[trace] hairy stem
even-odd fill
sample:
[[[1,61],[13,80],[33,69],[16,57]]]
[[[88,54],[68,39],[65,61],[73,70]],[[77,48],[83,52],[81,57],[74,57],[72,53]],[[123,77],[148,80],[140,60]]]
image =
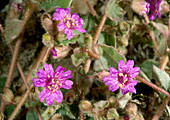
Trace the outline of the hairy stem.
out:
[[[32,66],[31,69],[26,77],[27,84],[28,83],[29,83],[31,79],[33,71],[39,64],[40,62],[43,58],[47,50],[47,47],[45,46],[41,49],[40,53],[36,59],[36,60]],[[24,92],[25,88],[25,84],[23,83],[19,89],[18,92],[18,94],[22,94]]]
[[[102,18],[102,20],[101,20],[97,30],[93,41],[93,45],[97,44],[99,36],[102,30],[103,26],[105,23],[107,17],[106,16],[105,14]]]
[[[13,112],[9,119],[9,120],[13,120],[15,116],[18,112],[19,110],[26,100],[29,94],[34,87],[33,83],[31,86],[27,91],[22,99]]]
[[[168,95],[164,100],[162,104],[157,112],[154,116],[152,120],[159,120],[159,118],[161,115],[164,109],[168,103],[169,99]]]
[[[90,11],[93,16],[96,16],[96,13],[94,9],[90,3],[89,0],[86,0],[87,6],[89,7]]]

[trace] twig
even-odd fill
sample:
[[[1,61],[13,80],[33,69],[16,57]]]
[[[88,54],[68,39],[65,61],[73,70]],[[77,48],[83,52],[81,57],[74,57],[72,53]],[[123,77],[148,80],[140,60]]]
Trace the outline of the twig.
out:
[[[105,14],[102,18],[102,20],[101,20],[97,30],[93,41],[93,44],[94,46],[97,42],[102,29],[107,17],[106,16]]]
[[[84,69],[86,75],[89,71],[90,66],[91,62],[91,58],[90,56],[87,60],[84,68]]]
[[[154,44],[154,48],[158,56],[161,57],[161,55],[159,51],[159,46],[156,40],[153,30],[150,30],[149,33],[151,37]],[[147,24],[148,26],[150,22],[148,18],[147,14],[145,14],[144,17]]]
[[[26,81],[26,79],[20,64],[21,63],[17,62],[17,66],[19,70],[20,73],[25,85],[26,85],[27,91],[29,88],[29,87]],[[13,49],[10,43],[9,45],[10,49],[13,55]]]
[[[150,82],[139,76],[137,76],[136,79],[142,82],[155,89],[161,92],[167,96],[170,97],[170,94],[168,92],[161,88]]]
[[[154,116],[152,120],[158,120],[164,109],[168,103],[169,99],[168,95],[164,100],[162,104],[157,112]]]
[[[43,58],[47,50],[47,47],[45,46],[41,49],[40,53],[36,59],[36,60],[32,66],[31,69],[26,77],[27,84],[28,83],[29,83],[31,79],[33,71],[38,65]],[[20,88],[18,90],[18,94],[22,94],[22,93],[25,89],[25,84],[22,84]]]
[[[48,48],[42,61],[44,64],[46,62],[48,58],[52,48]]]
[[[87,6],[88,6],[90,10],[92,15],[95,16],[96,16],[96,13],[94,9],[90,3],[89,0],[86,0]]]
[[[41,116],[40,112],[37,105],[35,106],[35,110],[38,116],[39,120],[43,120]]]
[[[30,88],[29,87],[29,91],[28,89],[27,91],[22,99],[13,112],[9,119],[9,120],[13,120],[15,116],[18,112],[19,110],[26,100],[29,94],[34,87],[33,83]]]
[[[24,24],[20,34],[16,43],[14,53],[12,59],[12,61],[10,67],[8,76],[5,87],[10,88],[12,82],[12,78],[14,71],[14,70],[16,63],[17,58],[19,53],[19,49],[21,45],[23,38],[25,30],[26,24],[29,19],[29,18],[31,15],[35,7],[34,8],[34,4],[30,3],[28,3],[27,2],[26,7],[23,19],[24,20]],[[2,100],[1,103],[0,112],[2,112],[2,114],[5,109],[5,104]]]

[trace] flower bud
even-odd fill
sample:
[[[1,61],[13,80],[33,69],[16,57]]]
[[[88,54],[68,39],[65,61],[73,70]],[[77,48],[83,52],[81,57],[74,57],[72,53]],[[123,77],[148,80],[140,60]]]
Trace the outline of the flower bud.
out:
[[[68,102],[66,103],[70,105],[73,104],[73,103],[75,99],[75,92],[74,91],[70,91],[66,93],[65,96],[65,101]]]
[[[105,76],[109,76],[110,74],[110,73],[104,70],[102,72],[98,73],[97,77],[98,75],[98,80],[103,81],[103,79]]]
[[[53,27],[53,22],[52,24],[51,16],[48,14],[46,13],[42,15],[41,19],[41,23],[44,29],[48,32],[52,31]]]
[[[14,18],[18,18],[20,14],[22,9],[20,4],[18,4],[13,2],[10,6],[8,16],[9,19]]]
[[[137,107],[135,103],[128,103],[126,106],[126,113],[130,114],[128,115],[133,115],[133,116],[137,115]]]
[[[137,13],[140,15],[145,15],[143,14],[149,13],[149,5],[150,7],[149,3],[148,3],[143,0],[133,0],[132,4],[131,5],[132,9]]]
[[[54,59],[58,58],[62,58],[66,57],[72,48],[69,46],[58,46],[54,47],[51,51],[52,54]]]
[[[125,35],[119,39],[121,40],[119,41],[122,47],[124,47],[128,46],[128,35]]]
[[[8,105],[13,104],[14,96],[12,91],[8,88],[4,88],[3,92],[5,93],[1,95],[2,100]]]
[[[91,102],[87,101],[88,100],[84,100],[80,102],[79,107],[81,111],[86,112],[90,112],[92,110],[92,106]]]
[[[53,40],[51,35],[47,32],[47,33],[44,34],[42,40],[43,44],[48,47],[51,48],[54,46],[54,40]]]

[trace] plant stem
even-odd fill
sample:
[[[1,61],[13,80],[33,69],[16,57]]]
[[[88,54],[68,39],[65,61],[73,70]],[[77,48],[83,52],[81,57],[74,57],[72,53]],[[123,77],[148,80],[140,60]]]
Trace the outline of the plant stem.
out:
[[[151,37],[154,44],[154,48],[158,56],[161,57],[161,55],[159,51],[159,46],[156,40],[153,30],[150,30],[149,33]],[[148,18],[147,14],[145,14],[144,17],[147,25],[149,25],[150,22]]]
[[[162,104],[157,112],[154,116],[152,120],[158,120],[161,114],[168,103],[169,99],[168,95],[164,100]]]
[[[19,110],[26,100],[26,99],[31,91],[34,87],[33,83],[31,86],[27,91],[22,99],[13,112],[9,119],[9,120],[13,120],[15,116],[18,112]]]
[[[87,6],[89,7],[90,11],[93,16],[96,16],[96,13],[94,9],[90,3],[89,0],[86,0]]]
[[[139,76],[137,76],[136,79],[142,82],[155,89],[158,91],[162,92],[164,94],[169,97],[170,97],[170,94],[168,92],[161,88],[150,82]]]
[[[28,83],[29,83],[31,79],[33,71],[38,65],[43,58],[47,50],[47,47],[45,46],[41,49],[40,53],[36,59],[36,60],[32,66],[31,69],[26,77],[27,84]],[[22,94],[25,89],[25,85],[24,82],[18,90],[18,94]]]
[[[93,45],[97,44],[98,40],[100,34],[102,29],[107,17],[106,16],[105,14],[102,18],[102,20],[101,20],[97,30],[93,41]]]
[[[84,90],[82,90],[80,96],[80,100],[84,100],[85,99],[85,95]],[[82,111],[80,110],[79,114],[80,120],[84,120],[84,115]]]
[[[26,79],[20,64],[21,63],[17,62],[17,66],[19,70],[20,73],[25,85],[26,85],[27,91],[29,88],[29,87],[26,81]],[[9,45],[10,48],[12,55],[13,53],[14,52],[12,47],[10,43]]]

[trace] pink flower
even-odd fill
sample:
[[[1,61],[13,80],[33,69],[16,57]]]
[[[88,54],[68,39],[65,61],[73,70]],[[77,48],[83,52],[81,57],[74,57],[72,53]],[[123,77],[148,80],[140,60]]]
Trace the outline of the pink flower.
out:
[[[79,18],[79,15],[75,13],[74,13],[71,15],[69,6],[67,9],[59,8],[56,9],[56,13],[54,13],[53,18],[54,20],[59,21],[60,21],[60,22],[57,27],[58,27],[59,32],[60,31],[64,30],[65,34],[67,34],[68,40],[70,40],[73,36],[73,30],[77,30],[83,33],[87,32],[86,31],[86,30],[82,28],[84,22],[82,18]]]
[[[160,5],[162,1],[163,0],[146,0],[146,3],[147,1],[150,5],[149,8],[150,6],[151,14],[149,16],[150,20],[154,20],[158,14],[159,18],[161,18],[160,8],[159,10],[160,6]]]
[[[71,89],[73,82],[71,80],[67,80],[67,79],[72,78],[71,71],[69,70],[65,72],[64,73],[65,68],[63,68],[60,66],[58,66],[54,73],[54,71],[51,64],[44,64],[44,66],[45,72],[43,69],[39,69],[39,71],[35,74],[39,77],[33,79],[33,85],[36,87],[45,87],[44,90],[40,92],[39,96],[41,103],[46,97],[46,102],[48,105],[52,105],[54,101],[55,98],[58,103],[61,103],[63,99],[63,95],[61,91],[60,92],[60,88]]]
[[[51,53],[55,59],[57,56],[57,52],[54,47],[53,49],[52,47]]]
[[[116,68],[111,67],[110,70],[110,75],[103,78],[103,82],[104,80],[106,85],[110,85],[108,90],[115,91],[120,87],[123,95],[124,95],[129,91],[133,93],[136,93],[136,89],[134,87],[137,83],[137,81],[134,81],[133,78],[134,78],[139,74],[140,70],[140,68],[138,67],[134,67],[133,69],[134,63],[134,61],[132,60],[128,60],[126,64],[125,64],[123,60],[120,60],[118,64],[118,70],[114,69]]]

